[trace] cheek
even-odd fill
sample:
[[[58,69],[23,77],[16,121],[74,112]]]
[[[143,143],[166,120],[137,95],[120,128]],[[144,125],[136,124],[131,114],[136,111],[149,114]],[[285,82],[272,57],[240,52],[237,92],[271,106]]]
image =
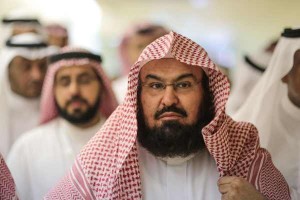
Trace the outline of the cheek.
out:
[[[65,90],[61,88],[58,88],[54,90],[54,93],[57,104],[61,107],[64,107],[66,102],[66,95],[62,95],[67,93],[66,92]]]
[[[300,73],[295,73],[292,77],[291,75],[290,82],[288,84],[289,91],[295,96],[300,96]]]
[[[93,105],[96,101],[100,92],[101,92],[101,87],[97,84],[93,84],[95,85],[92,85],[82,89],[81,94],[82,98],[83,98],[88,101],[90,105]]]
[[[29,91],[33,88],[32,87],[29,83],[31,82],[29,82],[27,77],[25,73],[24,76],[17,76],[13,77],[12,82],[15,86],[21,90],[26,91],[24,92]]]
[[[296,79],[295,82],[295,87],[298,93],[299,96],[300,94],[300,69],[298,73],[297,72],[297,77],[294,79]]]
[[[158,110],[159,106],[159,100],[148,95],[143,95],[143,92],[141,95],[141,100],[144,116],[145,120],[149,123],[150,126],[153,125],[154,121],[154,115],[157,110]]]
[[[30,77],[30,73],[26,71],[27,72],[21,72],[23,73],[19,74],[16,76],[15,77],[16,82],[19,84],[20,88],[26,88],[26,86],[28,90],[29,89],[33,86],[31,86],[32,82]]]
[[[42,69],[41,72],[42,79],[44,80],[47,70],[46,68],[44,69]]]
[[[187,113],[188,114],[187,121],[191,123],[193,123],[197,121],[199,110],[200,105],[202,102],[202,95],[200,94],[197,94],[195,95],[186,96],[186,97],[180,99],[181,104],[183,108]]]
[[[26,75],[26,74],[25,72],[23,78],[22,76],[18,71],[14,70],[10,72],[9,73],[9,81],[14,84],[18,84],[22,82],[24,82]]]

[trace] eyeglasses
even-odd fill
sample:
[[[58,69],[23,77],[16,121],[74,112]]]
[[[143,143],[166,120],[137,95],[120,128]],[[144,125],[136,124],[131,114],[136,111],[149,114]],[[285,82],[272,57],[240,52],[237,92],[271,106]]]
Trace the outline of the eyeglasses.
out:
[[[155,81],[156,82],[143,82],[142,85],[147,91],[153,94],[158,94],[163,92],[167,87],[168,86],[172,86],[174,90],[178,93],[187,93],[194,90],[195,86],[202,82],[200,81],[180,81],[172,83],[167,84],[167,83]]]

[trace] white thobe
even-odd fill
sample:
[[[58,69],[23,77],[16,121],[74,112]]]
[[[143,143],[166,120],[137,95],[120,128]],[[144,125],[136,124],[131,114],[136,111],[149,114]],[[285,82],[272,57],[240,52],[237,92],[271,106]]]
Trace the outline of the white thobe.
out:
[[[284,95],[279,103],[277,107],[279,109],[274,109],[273,112],[271,121],[272,125],[268,126],[271,130],[260,135],[261,141],[262,146],[266,148],[271,154],[273,162],[286,179],[290,187],[293,191],[293,193],[297,193],[297,198],[293,199],[300,199],[300,153],[299,155],[300,147],[300,109],[297,107],[289,100],[287,95]],[[262,127],[263,131],[263,124]]]
[[[126,95],[128,84],[128,76],[123,76],[119,78],[112,82],[112,87],[115,95],[119,103],[125,102],[124,101]]]
[[[238,111],[238,110],[243,104],[252,90],[263,74],[263,72],[256,69],[251,65],[245,61],[245,57],[237,64],[237,68],[235,70],[232,87],[228,101],[226,105],[226,110],[229,115],[231,115]],[[266,68],[271,58],[272,54],[264,50],[253,54],[251,54],[247,57],[253,62],[257,65],[259,65],[262,69]]]
[[[103,118],[95,125],[89,128],[79,128],[73,125],[61,118],[56,118],[48,123],[38,127],[22,135],[13,146],[8,158],[8,164],[16,184],[19,197],[23,200],[40,200],[62,177],[72,165],[76,156],[80,150],[101,127],[105,120]]]
[[[14,94],[13,97],[9,97],[10,116],[10,127],[11,142],[10,146],[12,146],[15,141],[20,137],[20,135],[38,126],[39,122],[39,113],[40,99],[27,99],[18,95]]]
[[[217,183],[219,176],[217,169],[216,163],[206,150],[197,154],[192,158],[182,163],[172,164],[167,164],[167,162],[157,158],[143,148],[139,147],[139,161],[142,185],[142,193],[143,199],[148,200],[214,200],[221,199],[221,195],[218,190]]]
[[[14,94],[11,90],[7,96],[7,105],[2,105],[1,110],[2,112],[0,118],[2,121],[1,128],[3,132],[1,134],[2,138],[0,141],[0,149],[2,154],[6,158],[13,144],[20,136],[22,134],[34,128],[38,125],[39,121],[39,110],[40,102],[39,98],[35,99],[28,99],[19,95]],[[6,108],[2,109],[3,106],[7,106]]]
[[[32,129],[38,125],[39,121],[39,109],[40,107],[39,98],[34,99],[30,98],[26,98],[22,96],[17,94],[11,90],[11,87],[8,74],[9,70],[8,69],[9,64],[16,56],[20,56],[25,58],[31,60],[41,59],[56,52],[59,49],[52,47],[38,48],[16,47],[10,47],[6,46],[0,53],[0,125],[0,151],[5,159],[9,152],[11,147],[17,138],[22,134]],[[24,33],[11,38],[14,44],[39,44],[45,41],[41,35],[32,33]]]

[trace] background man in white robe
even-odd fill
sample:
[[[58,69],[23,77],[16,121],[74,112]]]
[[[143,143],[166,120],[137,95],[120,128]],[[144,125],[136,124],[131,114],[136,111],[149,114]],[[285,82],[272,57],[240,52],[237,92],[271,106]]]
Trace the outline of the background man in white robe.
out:
[[[128,75],[131,67],[137,59],[142,51],[145,47],[156,39],[168,33],[167,29],[160,25],[151,23],[143,22],[145,23],[140,23],[133,26],[128,29],[121,40],[119,47],[119,56],[121,60],[121,76],[113,82],[113,88],[119,103],[122,103],[126,94],[127,88]]]
[[[17,186],[17,189],[20,199],[29,200],[42,199],[43,196],[66,171],[71,165],[75,157],[83,146],[98,131],[105,121],[117,106],[117,102],[111,90],[110,84],[101,67],[101,57],[86,51],[73,48],[67,47],[62,49],[60,53],[49,57],[49,69],[45,79],[45,83],[42,94],[41,111],[41,119],[42,125],[24,134],[14,145],[8,159],[8,163]]]
[[[266,71],[249,96],[249,98],[237,113],[233,117],[237,120],[249,121],[255,125],[259,130],[262,147],[266,148],[270,152],[275,165],[282,173],[287,181],[291,188],[293,199],[300,199],[300,159],[299,155],[300,147],[300,63],[300,29],[286,29],[283,33],[275,50],[274,54]]]
[[[45,26],[45,31],[47,35],[48,40],[48,44],[51,45],[59,47],[63,47],[68,45],[69,41],[68,29],[60,24],[53,23],[55,24],[49,24]]]
[[[36,16],[32,15],[32,13],[25,10],[20,9],[16,9],[4,16],[1,21],[0,28],[0,52],[5,45],[5,43],[9,37],[24,33],[35,33],[41,35],[43,35],[43,28],[41,24]]]
[[[5,159],[9,151],[11,146],[20,135],[22,133],[38,125],[39,109],[40,95],[45,74],[47,69],[46,56],[55,51],[56,49],[48,47],[47,44],[42,36],[34,33],[24,33],[12,37],[6,42],[6,46],[2,49],[0,57],[0,127],[0,150]]]
[[[246,100],[251,91],[257,83],[263,74],[267,67],[271,58],[273,52],[275,48],[278,41],[277,40],[272,42],[267,46],[263,49],[257,52],[244,56],[242,60],[238,63],[234,72],[233,82],[231,91],[228,102],[226,106],[227,114],[231,115],[237,112],[238,110]]]

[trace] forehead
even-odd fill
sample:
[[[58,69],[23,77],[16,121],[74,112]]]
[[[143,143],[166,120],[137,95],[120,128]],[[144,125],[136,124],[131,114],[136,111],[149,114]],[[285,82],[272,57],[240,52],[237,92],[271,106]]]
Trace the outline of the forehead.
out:
[[[135,34],[133,35],[129,38],[128,43],[130,46],[134,46],[143,43],[141,44],[145,43],[149,44],[150,43],[155,40],[155,39],[159,37],[157,34],[153,33],[151,34]]]
[[[16,55],[18,56],[16,56],[10,61],[13,62],[35,62],[46,61],[46,57],[38,59],[31,60],[31,59],[26,58],[22,56]]]
[[[196,66],[188,65],[177,60],[172,58],[165,58],[161,59],[153,60],[145,64],[142,68],[140,72],[140,76],[142,80],[145,80],[146,76],[152,74],[150,75],[154,75],[158,76],[163,79],[169,80],[175,79],[184,74],[192,74],[197,80],[201,80],[202,79],[203,71],[200,66]]]
[[[58,77],[63,76],[68,76],[79,75],[85,73],[92,74],[96,74],[96,73],[92,66],[88,65],[79,65],[65,66],[60,69],[56,72],[56,76]]]

